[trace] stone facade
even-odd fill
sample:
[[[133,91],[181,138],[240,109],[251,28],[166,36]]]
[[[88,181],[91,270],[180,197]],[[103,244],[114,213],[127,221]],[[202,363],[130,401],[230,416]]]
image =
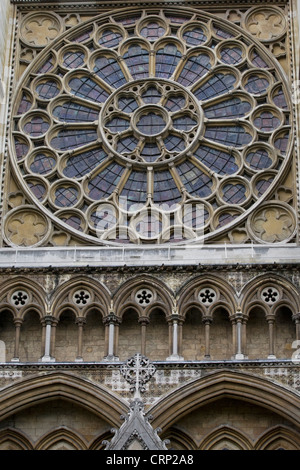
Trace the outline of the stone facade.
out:
[[[0,108],[1,158],[0,342],[0,450],[104,450],[105,442],[113,442],[112,427],[119,429],[130,408],[132,393],[120,369],[127,359],[140,352],[157,367],[142,396],[146,419],[152,414],[151,426],[162,429],[161,438],[170,441],[169,448],[180,450],[300,450],[300,286],[298,157],[299,153],[299,11],[295,0],[238,2],[173,2],[170,8],[163,2],[130,2],[130,14],[126,20],[120,3],[84,1],[80,3],[8,0],[0,5],[2,103]],[[168,171],[174,180],[173,195],[180,189],[184,201],[197,202],[197,194],[189,198],[194,171],[182,172],[184,158],[195,163],[198,139],[216,158],[212,170],[206,153],[194,168],[202,171],[194,181],[211,177],[213,191],[201,199],[207,217],[202,239],[186,243],[161,243],[163,236],[149,238],[140,230],[144,219],[128,213],[129,244],[110,243],[106,229],[97,234],[92,223],[97,202],[87,188],[89,182],[94,180],[94,191],[104,188],[106,182],[95,183],[105,164],[96,173],[92,166],[98,144],[110,150],[116,166],[122,163],[125,169],[115,190],[105,196],[101,211],[119,210],[118,197],[130,181],[135,194],[145,194],[150,208],[155,204],[155,178]],[[235,76],[236,88],[228,94],[241,101],[227,113],[213,94],[213,107],[196,102],[194,83],[183,84],[197,55],[211,62],[211,76]],[[119,150],[126,140],[117,140],[123,131],[102,130],[128,97],[141,108],[121,115],[129,123],[124,137],[140,140],[137,149]],[[97,141],[82,141],[91,169],[83,178],[65,172],[86,163],[77,147],[70,149],[64,132],[92,132],[97,122]],[[211,141],[209,131],[218,126],[218,111],[222,117],[222,133],[228,137],[228,122],[252,137],[243,147],[217,142],[218,132]],[[120,92],[90,69],[103,57],[127,76]],[[150,50],[150,77],[136,77],[134,90],[131,84],[136,70],[128,58],[131,44],[142,46],[139,53]],[[160,75],[159,51],[171,45],[182,61],[171,78]],[[112,95],[100,110],[101,122],[93,121],[100,109],[96,99],[91,103],[85,89],[75,96],[76,79]],[[164,129],[150,135],[139,130],[148,114],[165,121]],[[88,124],[72,124],[70,107],[75,103],[94,117]],[[142,190],[147,146],[152,149],[166,138],[159,159],[147,161],[146,190]],[[168,114],[166,99],[188,98],[189,106]],[[71,207],[60,209],[56,202],[59,195],[69,201],[78,189],[81,198]],[[225,62],[224,50],[229,55],[242,53],[237,65]],[[182,151],[166,151],[166,146],[175,136]],[[46,137],[38,135],[41,118],[49,126]],[[267,89],[254,92],[249,77]],[[108,41],[121,41],[120,49],[109,50]],[[187,132],[189,119],[197,121],[197,130]],[[52,141],[61,137],[65,147],[54,148]],[[181,132],[169,123],[180,119]],[[252,112],[236,115],[242,105]],[[199,82],[203,87],[208,79],[204,73]],[[189,236],[200,235],[190,225]],[[137,31],[129,21],[136,15]],[[80,65],[71,66],[75,54]],[[62,107],[67,121],[61,124]],[[226,157],[227,165],[216,167]],[[285,148],[288,134],[291,143]],[[54,92],[59,96],[42,96]]]

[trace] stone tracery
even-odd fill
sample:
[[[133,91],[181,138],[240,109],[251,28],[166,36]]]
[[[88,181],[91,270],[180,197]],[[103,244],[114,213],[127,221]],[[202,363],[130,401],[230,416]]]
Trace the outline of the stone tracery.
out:
[[[14,167],[29,199],[66,231],[89,243],[163,243],[204,237],[209,240],[217,233],[225,232],[253,211],[275,186],[289,161],[291,148],[291,127],[289,95],[284,78],[276,63],[254,40],[232,24],[203,13],[184,15],[179,8],[170,14],[162,10],[123,13],[87,23],[61,36],[42,52],[26,73],[26,82],[20,87],[14,107],[15,123],[12,135],[12,150]],[[265,243],[290,239],[294,235],[295,223],[292,209],[279,203],[278,212],[290,221],[288,229],[274,238],[265,235],[259,224],[259,213],[248,222],[249,233],[257,241]],[[28,244],[45,243],[49,230],[47,226],[40,241],[32,238]],[[7,243],[22,243],[7,232]],[[201,216],[195,212],[201,205]],[[281,21],[281,33],[286,25]]]

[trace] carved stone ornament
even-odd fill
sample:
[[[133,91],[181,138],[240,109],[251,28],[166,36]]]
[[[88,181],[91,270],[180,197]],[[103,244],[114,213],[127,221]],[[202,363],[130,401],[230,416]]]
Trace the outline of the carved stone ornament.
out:
[[[248,228],[256,241],[267,243],[276,243],[285,242],[291,239],[295,233],[296,227],[295,215],[294,215],[293,210],[289,205],[282,202],[269,201],[268,203],[265,203],[250,216]]]
[[[61,20],[59,16],[53,13],[33,13],[29,14],[23,19],[20,30],[21,38],[26,45],[38,47],[40,48],[45,46],[54,39],[61,33],[63,29]]]
[[[268,304],[269,305],[271,305],[275,303],[280,299],[280,295],[279,291],[275,288],[271,286],[269,287],[267,287],[262,290],[261,295],[262,300]]]
[[[121,366],[121,373],[125,379],[130,385],[130,390],[135,393],[135,398],[139,398],[141,393],[145,392],[145,385],[151,378],[154,374],[156,370],[155,366],[151,363],[149,359],[139,353],[138,353],[126,361],[126,363]]]
[[[28,303],[29,299],[29,297],[28,293],[23,290],[17,290],[13,292],[10,298],[10,300],[11,304],[15,306],[18,309],[22,308],[24,306]]]
[[[47,219],[37,210],[28,205],[23,207],[17,208],[9,212],[5,220],[4,233],[4,237],[9,244],[13,244],[15,246],[21,246],[25,247],[30,246],[36,246],[40,245],[45,241],[49,234],[49,225]]]
[[[135,300],[137,304],[143,307],[145,307],[150,304],[153,300],[154,297],[152,292],[151,290],[147,288],[143,288],[138,290],[135,295]]]
[[[286,29],[286,21],[285,16],[281,10],[273,6],[268,8],[264,7],[256,7],[251,10],[246,16],[245,21],[245,26],[247,30],[254,36],[263,41],[272,41],[277,39],[285,33]]]

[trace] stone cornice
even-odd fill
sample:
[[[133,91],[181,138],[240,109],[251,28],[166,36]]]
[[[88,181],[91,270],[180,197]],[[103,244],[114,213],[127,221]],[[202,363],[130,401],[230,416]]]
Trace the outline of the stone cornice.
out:
[[[111,6],[120,5],[139,5],[143,6],[151,4],[160,4],[165,5],[165,1],[158,0],[146,1],[137,0],[133,0],[126,2],[119,0],[120,1],[98,0],[95,1],[87,0],[76,1],[72,0],[10,0],[12,4],[20,4],[24,5],[29,4],[71,4],[79,5],[86,4],[97,5],[106,4]],[[243,4],[250,2],[247,0],[233,0],[229,1],[223,0],[207,0],[195,1],[177,0],[173,0],[169,2],[168,1],[168,5],[192,5],[215,4],[224,4],[229,5],[234,3]],[[288,0],[264,0],[264,3],[279,3],[281,4],[288,3]],[[251,4],[256,3],[262,3],[261,0],[252,0]]]
[[[237,369],[268,368],[272,369],[285,368],[289,369],[294,368],[300,371],[300,364],[287,359],[276,360],[270,359],[251,360],[246,359],[242,360],[229,360],[193,361],[152,361],[157,370],[172,369],[182,370],[185,369],[217,370],[224,369]],[[116,361],[112,362],[106,361],[101,362],[70,362],[32,363],[0,363],[0,379],[3,372],[24,371],[31,371],[34,373],[41,371],[49,371],[48,372],[60,370],[76,371],[110,369],[118,369],[127,361]]]
[[[233,264],[216,264],[178,265],[167,266],[163,264],[152,266],[130,266],[126,265],[120,266],[87,266],[73,267],[69,266],[63,267],[35,267],[27,268],[11,266],[13,267],[0,268],[0,274],[11,275],[46,274],[83,274],[87,275],[99,273],[136,273],[163,272],[181,273],[224,272],[236,271],[245,272],[256,271],[263,272],[281,272],[285,271],[297,273],[300,273],[300,263],[295,263],[283,264],[274,262],[269,264],[243,264],[239,263]]]

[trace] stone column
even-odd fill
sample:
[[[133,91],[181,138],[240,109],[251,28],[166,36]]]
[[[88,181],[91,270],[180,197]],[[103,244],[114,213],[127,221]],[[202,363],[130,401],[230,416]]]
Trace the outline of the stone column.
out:
[[[183,360],[183,357],[180,356],[179,351],[179,347],[178,347],[181,342],[181,340],[179,341],[178,331],[180,330],[179,328],[179,324],[181,321],[181,319],[177,313],[173,313],[169,321],[169,325],[171,325],[171,330],[169,327],[169,334],[171,334],[170,340],[171,348],[171,354],[166,360],[170,361],[174,361]]]
[[[115,350],[116,352],[116,336],[115,327],[119,325],[119,320],[113,312],[110,313],[110,314],[106,316],[103,320],[106,329],[105,334],[105,360],[110,361],[118,361],[119,359],[116,355]]]
[[[83,329],[86,322],[86,318],[82,317],[77,317],[75,321],[75,322],[78,326],[78,341],[77,352],[77,356],[75,360],[77,362],[82,362],[83,360],[82,354],[83,336]]]
[[[245,318],[241,311],[238,311],[234,316],[235,323],[236,343],[236,348],[235,352],[234,359],[239,360],[245,359],[246,358],[243,352],[243,335],[245,335],[245,333],[243,333],[243,323],[245,322]]]
[[[52,362],[56,360],[51,356],[51,330],[52,322],[56,320],[50,315],[46,315],[42,320],[42,324],[45,329],[45,339],[44,354],[41,359],[42,362]]]
[[[293,340],[292,347],[295,350],[293,354],[292,355],[292,359],[293,361],[297,361],[297,363],[299,363],[300,357],[300,313],[297,313],[293,315],[292,318],[295,322],[296,331],[295,334],[296,338],[294,342]]]
[[[204,358],[206,359],[210,359],[211,358],[210,353],[210,326],[212,322],[212,317],[208,316],[203,316],[202,321],[204,325],[205,331],[205,354]]]
[[[268,314],[270,315],[266,315],[266,319],[268,323],[269,327],[269,352],[268,359],[276,359],[276,357],[274,349],[274,334],[275,316],[272,314]]]
[[[141,327],[141,354],[144,356],[146,356],[146,332],[147,326],[149,323],[149,318],[147,317],[139,317],[138,322],[140,323]]]
[[[19,356],[19,351],[20,335],[20,331],[23,320],[19,318],[15,318],[14,320],[15,328],[15,341],[14,356],[11,360],[11,362],[18,362],[20,361]]]
[[[296,341],[300,341],[300,313],[297,313],[293,315],[292,318],[295,322],[296,330]]]

